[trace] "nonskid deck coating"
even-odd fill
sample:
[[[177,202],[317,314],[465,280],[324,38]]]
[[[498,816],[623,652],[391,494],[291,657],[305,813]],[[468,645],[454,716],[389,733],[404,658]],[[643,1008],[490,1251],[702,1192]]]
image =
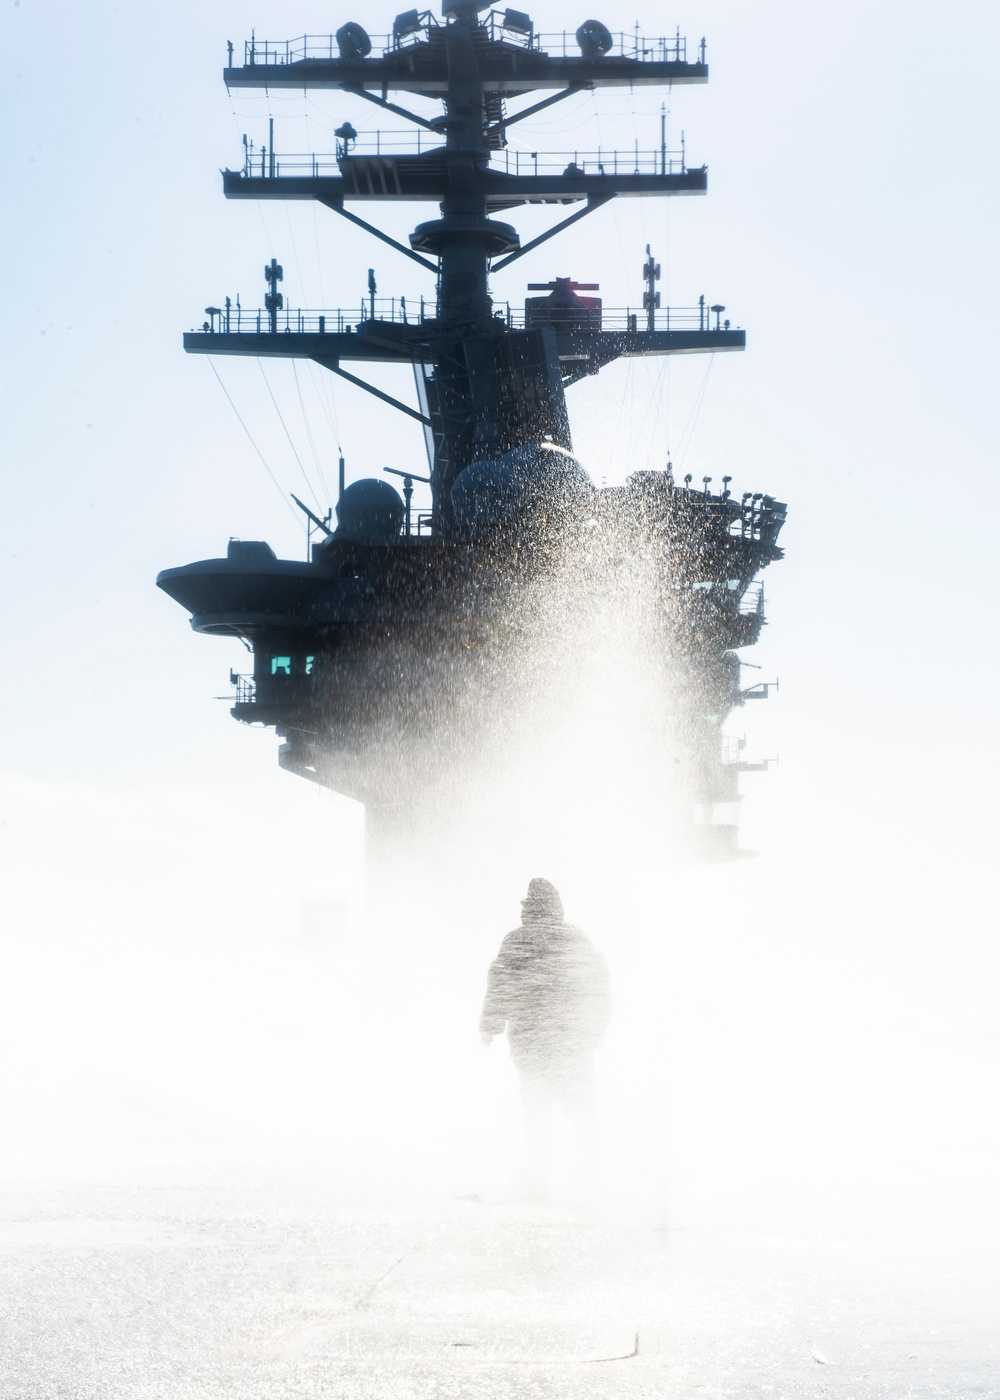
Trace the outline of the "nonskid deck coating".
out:
[[[267,1184],[107,1187],[8,1192],[0,1234],[3,1322],[0,1332],[0,1371],[9,1400],[197,1398],[207,1400],[291,1400],[317,1396],[369,1400],[391,1397],[664,1397],[921,1397],[995,1396],[998,1392],[995,1315],[1000,1252],[997,1239],[826,1238],[656,1229],[588,1208],[518,1202],[500,1195],[387,1198],[284,1181]]]

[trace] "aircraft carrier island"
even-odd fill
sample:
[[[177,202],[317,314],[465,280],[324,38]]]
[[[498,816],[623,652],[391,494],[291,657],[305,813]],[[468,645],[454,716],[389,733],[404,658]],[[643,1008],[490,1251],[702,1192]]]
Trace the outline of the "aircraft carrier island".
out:
[[[235,719],[276,728],[283,767],[401,820],[433,791],[432,771],[413,756],[433,754],[437,729],[447,717],[449,765],[475,783],[484,730],[508,702],[512,674],[541,674],[538,656],[588,648],[584,617],[625,611],[661,689],[648,723],[662,767],[663,806],[678,849],[697,859],[730,859],[738,853],[739,774],[754,766],[722,728],[734,708],[767,695],[768,683],[744,684],[740,651],[756,643],[765,620],[761,570],[777,559],[786,506],[759,490],[733,491],[733,476],[676,479],[666,454],[660,470],[634,470],[621,485],[597,487],[574,455],[565,390],[620,358],[743,351],[746,335],[706,296],[682,308],[660,305],[660,267],[648,246],[635,307],[609,308],[599,295],[598,265],[529,285],[519,306],[492,297],[491,277],[617,198],[694,197],[707,192],[707,170],[667,146],[665,122],[650,149],[526,153],[507,144],[509,130],[574,95],[597,89],[669,89],[708,81],[705,42],[615,32],[589,18],[573,33],[541,34],[523,12],[449,2],[440,16],[415,10],[396,15],[390,34],[375,37],[353,21],[329,35],[231,45],[224,77],[230,91],[337,89],[406,127],[390,131],[337,127],[333,153],[288,154],[275,148],[273,128],[260,146],[244,138],[244,163],[223,173],[224,194],[231,200],[313,200],[432,275],[436,294],[416,301],[380,294],[371,270],[365,304],[355,309],[296,310],[284,303],[282,266],[271,256],[260,310],[227,297],[183,343],[190,354],[308,359],[349,383],[361,413],[366,391],[421,424],[428,460],[345,483],[343,461],[335,510],[304,510],[315,530],[308,561],[282,559],[263,541],[231,540],[225,556],[163,570],[157,584],[189,612],[196,632],[241,638],[253,650],[253,675],[232,675]],[[377,226],[371,206],[391,201],[438,204],[403,243]],[[369,365],[412,365],[417,393],[409,404],[368,381]],[[510,221],[516,209],[552,205],[553,223],[525,242]],[[430,509],[413,508],[414,482],[429,484]],[[430,117],[405,106],[415,97],[440,109]]]

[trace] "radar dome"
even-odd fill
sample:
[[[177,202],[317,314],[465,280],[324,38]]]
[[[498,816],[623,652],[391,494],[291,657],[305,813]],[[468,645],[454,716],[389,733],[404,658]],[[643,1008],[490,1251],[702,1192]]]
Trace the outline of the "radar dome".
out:
[[[374,478],[365,478],[352,483],[345,488],[336,509],[338,524],[337,535],[365,543],[389,544],[400,535],[405,515],[404,503],[398,492],[387,482]]]
[[[498,458],[473,462],[460,473],[452,488],[451,497],[455,521],[459,531],[474,538],[516,525],[529,524],[541,517],[563,518],[583,514],[593,506],[594,488],[586,472],[568,451],[551,443],[536,443],[513,449]]]

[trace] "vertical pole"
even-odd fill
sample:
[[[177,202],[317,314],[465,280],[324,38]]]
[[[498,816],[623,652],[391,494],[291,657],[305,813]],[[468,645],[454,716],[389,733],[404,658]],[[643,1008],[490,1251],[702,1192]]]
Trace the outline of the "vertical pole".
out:
[[[269,174],[272,179],[275,175],[274,133],[274,120],[271,116],[269,119]]]
[[[338,509],[343,497],[345,489],[345,458],[340,454],[338,462]]]
[[[643,305],[646,311],[647,325],[647,331],[651,332],[655,330],[655,313],[660,304],[660,294],[654,291],[655,282],[660,279],[661,273],[660,265],[656,262],[651,253],[650,245],[646,244],[647,257],[643,267],[643,275],[645,286]]]
[[[413,492],[413,479],[409,476],[404,476],[403,481],[403,490],[405,506],[405,532],[406,536],[410,536],[411,532],[411,504]]]
[[[661,175],[666,175],[666,111],[665,104],[661,104]]]
[[[272,256],[270,264],[266,266],[264,274],[269,290],[265,298],[265,307],[269,316],[269,327],[271,334],[275,334],[277,330],[277,312],[283,305],[283,297],[277,290],[277,285],[283,278],[283,270]]]

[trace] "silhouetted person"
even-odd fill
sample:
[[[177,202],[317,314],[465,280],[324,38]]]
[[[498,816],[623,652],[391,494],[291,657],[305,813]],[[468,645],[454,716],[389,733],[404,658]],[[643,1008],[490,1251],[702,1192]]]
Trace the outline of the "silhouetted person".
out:
[[[506,1030],[512,1059],[520,1077],[530,1186],[536,1192],[544,1187],[551,1122],[556,1104],[574,1121],[584,1175],[593,1167],[596,1153],[596,1085],[593,1059],[610,1019],[610,987],[605,961],[582,931],[565,922],[559,893],[548,880],[532,879],[522,906],[522,924],[504,938],[498,956],[490,966],[479,1031],[484,1045]]]

